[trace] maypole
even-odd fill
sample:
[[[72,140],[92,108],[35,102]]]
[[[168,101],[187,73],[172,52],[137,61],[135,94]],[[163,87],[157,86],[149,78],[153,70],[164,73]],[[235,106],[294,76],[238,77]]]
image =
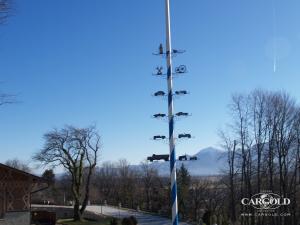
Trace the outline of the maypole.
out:
[[[172,68],[172,55],[171,38],[170,15],[170,0],[165,0],[166,20],[166,51],[167,69],[167,73],[168,95],[168,108],[169,130],[169,140],[170,162],[170,167],[171,185],[171,189],[172,223],[174,225],[178,225],[178,213],[177,194],[176,171],[176,155],[175,151],[174,130],[174,124],[173,101],[173,86],[172,82],[173,78],[172,73],[173,69]]]

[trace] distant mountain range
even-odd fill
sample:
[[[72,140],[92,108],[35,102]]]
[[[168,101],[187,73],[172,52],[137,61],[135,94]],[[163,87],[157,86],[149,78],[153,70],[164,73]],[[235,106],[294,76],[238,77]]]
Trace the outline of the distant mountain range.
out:
[[[181,161],[177,160],[177,168],[180,168],[183,163],[186,168],[187,168],[191,175],[196,176],[205,176],[216,175],[220,174],[222,170],[226,167],[226,156],[225,152],[212,147],[208,147],[201,150],[196,154],[194,155],[188,155],[188,159],[190,157],[196,156],[198,160],[193,160]],[[150,165],[154,168],[158,170],[159,174],[163,176],[168,175],[169,175],[170,171],[169,166],[170,162],[155,161]]]
[[[183,163],[185,167],[186,167],[191,175],[196,176],[211,176],[220,175],[225,167],[226,169],[227,163],[226,152],[212,147],[208,147],[200,150],[199,152],[193,155],[187,155],[187,158],[193,157],[197,157],[197,160],[193,160],[181,161],[177,160],[177,169],[179,169]],[[158,170],[159,175],[164,176],[170,176],[170,161],[155,161],[149,164],[151,167]],[[129,165],[133,169],[139,171],[142,169],[140,164],[136,165]],[[62,172],[56,174],[56,177],[61,177],[67,173]],[[177,154],[177,159],[179,157]]]

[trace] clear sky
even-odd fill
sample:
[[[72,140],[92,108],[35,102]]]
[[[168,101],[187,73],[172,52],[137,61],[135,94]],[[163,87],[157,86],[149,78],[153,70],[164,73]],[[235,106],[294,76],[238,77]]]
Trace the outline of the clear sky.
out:
[[[151,119],[152,114],[167,111],[167,102],[151,96],[156,90],[166,90],[166,80],[156,78],[151,75],[157,65],[166,65],[162,59],[153,55],[159,44],[165,42],[164,0],[30,0],[14,0],[13,13],[6,25],[0,26],[0,78],[2,82],[0,88],[3,92],[17,93],[20,103],[0,107],[0,140],[1,162],[16,157],[29,162],[31,155],[42,146],[44,133],[56,127],[60,128],[66,124],[85,127],[93,123],[97,125],[102,137],[103,148],[101,154],[102,161],[126,158],[132,163],[137,163],[154,153],[168,153],[168,145],[149,140],[155,134],[167,134],[167,123]],[[173,47],[187,50],[186,54],[174,57],[174,65],[186,64],[189,72],[185,77],[174,79],[175,90],[188,89],[191,95],[175,100],[175,110],[193,113],[191,117],[177,122],[176,133],[189,132],[196,138],[177,145],[177,154],[192,154],[207,146],[218,146],[219,142],[217,131],[227,123],[229,118],[227,107],[232,93],[239,92],[247,92],[258,87],[273,90],[286,90],[297,99],[300,99],[300,62],[300,1],[260,0],[187,0],[171,0]],[[274,72],[274,61],[276,61],[276,71]]]

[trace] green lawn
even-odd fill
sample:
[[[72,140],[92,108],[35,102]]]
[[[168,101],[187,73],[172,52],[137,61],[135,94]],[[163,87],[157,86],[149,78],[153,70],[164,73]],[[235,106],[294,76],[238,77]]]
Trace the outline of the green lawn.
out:
[[[88,221],[78,222],[74,222],[73,219],[68,219],[58,220],[57,222],[58,224],[67,225],[109,225],[112,218],[104,218],[98,221]]]

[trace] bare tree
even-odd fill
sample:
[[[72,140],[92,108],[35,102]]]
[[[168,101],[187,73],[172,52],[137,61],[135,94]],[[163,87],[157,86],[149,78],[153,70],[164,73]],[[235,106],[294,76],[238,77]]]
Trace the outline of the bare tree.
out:
[[[11,12],[11,7],[12,1],[10,0],[0,0],[0,24],[3,24],[6,20],[9,15],[10,10]],[[10,94],[2,93],[0,91],[0,106],[6,104],[15,103],[15,96]]]
[[[253,172],[252,169],[252,151],[251,153],[252,138],[249,131],[250,125],[250,112],[249,97],[243,95],[237,94],[232,96],[232,102],[230,106],[231,112],[233,116],[234,121],[232,127],[234,131],[236,138],[233,139],[237,141],[239,149],[239,154],[236,154],[239,158],[241,170],[241,195],[251,197],[252,193],[252,186],[251,184]]]
[[[146,209],[149,210],[151,209],[151,200],[153,189],[153,185],[154,185],[158,175],[158,171],[152,168],[147,160],[141,163],[142,172],[141,177],[141,178],[144,185],[144,192],[146,195]]]
[[[31,172],[31,168],[28,165],[28,164],[16,158],[9,160],[7,160],[4,164],[13,168],[14,168],[27,172]]]
[[[117,182],[116,180],[118,176],[116,167],[115,163],[109,162],[103,162],[101,166],[96,172],[95,176],[95,181],[94,183],[97,188],[99,192],[99,199],[103,205],[104,201],[105,202],[109,201],[109,205],[110,204],[116,205],[115,197],[117,197],[118,193],[117,186]]]
[[[15,95],[6,94],[2,93],[0,93],[0,106],[5,104],[9,104],[16,103]]]
[[[257,183],[257,191],[258,193],[261,189],[261,170],[262,158],[263,152],[267,137],[267,121],[266,116],[267,106],[266,108],[268,94],[264,91],[260,90],[254,90],[250,95],[250,101],[252,114],[252,126],[255,144],[254,148],[256,149],[257,161],[256,165]]]
[[[200,181],[197,179],[193,179],[191,185],[189,198],[190,202],[191,212],[193,220],[198,222],[200,220],[204,210],[204,204],[206,200],[206,198],[205,194],[207,193],[207,189],[209,185],[209,182],[205,180],[203,182],[202,180]]]
[[[34,159],[46,166],[53,166],[51,167],[63,166],[70,175],[72,183],[72,192],[74,200],[74,220],[82,220],[82,216],[89,199],[89,195],[91,179],[95,167],[97,163],[97,158],[100,148],[100,137],[94,126],[86,128],[76,128],[72,126],[67,126],[60,130],[54,129],[53,131],[49,132],[44,135],[45,143],[43,148],[39,152],[35,154]]]
[[[228,179],[225,179],[225,183],[229,190],[229,205],[228,209],[231,221],[235,223],[237,218],[236,215],[236,198],[237,200],[236,193],[237,189],[236,188],[236,182],[238,171],[237,172],[236,161],[236,151],[237,141],[235,140],[231,140],[231,139],[224,131],[220,131],[219,135],[223,142],[222,148],[227,151],[227,166],[228,168],[226,172]]]
[[[11,2],[11,0],[0,0],[0,24],[4,22],[5,22],[5,21],[7,18],[9,14]]]
[[[135,202],[136,204],[134,196],[136,189],[135,181],[137,177],[137,173],[131,168],[129,162],[125,159],[120,159],[118,163],[117,162],[118,177],[119,177],[118,181],[119,193],[118,191],[120,203],[125,206],[127,207],[134,208]]]

